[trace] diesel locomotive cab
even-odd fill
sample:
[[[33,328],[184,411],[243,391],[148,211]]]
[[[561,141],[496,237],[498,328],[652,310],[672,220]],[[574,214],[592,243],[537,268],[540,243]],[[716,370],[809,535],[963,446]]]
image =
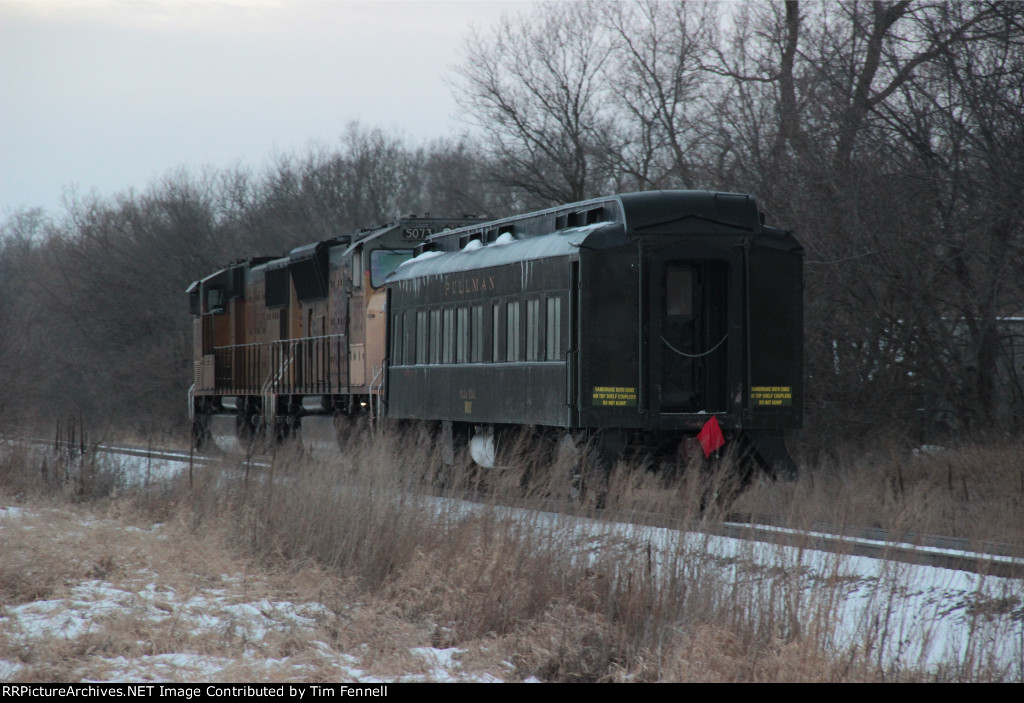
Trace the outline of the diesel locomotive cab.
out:
[[[413,255],[413,248],[430,234],[480,221],[476,218],[420,218],[409,215],[382,226],[294,248],[283,256],[253,258],[238,262],[190,286],[188,290],[195,328],[194,382],[188,396],[196,444],[211,440],[226,451],[239,452],[262,446],[265,441],[299,435],[306,447],[319,453],[337,454],[336,421],[343,415],[382,412],[381,396],[386,358],[387,319],[385,282],[387,275]]]

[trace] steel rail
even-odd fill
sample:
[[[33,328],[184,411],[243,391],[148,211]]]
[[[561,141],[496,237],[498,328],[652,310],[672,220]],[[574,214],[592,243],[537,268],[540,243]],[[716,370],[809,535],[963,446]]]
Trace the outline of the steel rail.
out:
[[[624,520],[639,525],[688,530],[712,535],[838,554],[935,567],[1008,578],[1024,578],[1024,546],[958,537],[951,537],[906,531],[892,531],[881,528],[862,528],[819,523],[806,528],[795,528],[772,516],[730,513],[722,521],[702,520],[684,526],[670,516],[653,513],[632,514],[622,518],[611,511],[594,510],[591,516],[611,520]],[[146,447],[103,444],[88,445],[99,452],[199,464],[215,464],[224,461],[224,455],[212,456]],[[4,437],[5,440],[55,447],[78,449],[81,443],[26,437]],[[565,502],[552,501],[542,508],[559,512],[565,509]],[[254,466],[269,466],[263,461],[254,461]]]

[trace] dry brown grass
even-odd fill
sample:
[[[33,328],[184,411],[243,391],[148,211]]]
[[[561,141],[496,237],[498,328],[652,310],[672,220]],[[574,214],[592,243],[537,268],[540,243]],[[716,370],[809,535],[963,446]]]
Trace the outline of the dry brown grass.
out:
[[[905,666],[895,671],[857,651],[835,651],[829,637],[842,578],[809,592],[799,564],[781,554],[773,567],[742,566],[732,578],[698,543],[680,540],[674,549],[624,535],[609,523],[580,524],[541,513],[511,515],[507,503],[587,514],[599,503],[614,519],[668,511],[680,527],[718,519],[728,508],[773,513],[803,523],[867,524],[948,533],[950,524],[975,539],[1021,540],[1020,501],[1015,491],[1021,449],[967,450],[946,456],[854,461],[808,471],[794,484],[756,484],[733,505],[730,472],[679,471],[671,481],[663,468],[619,465],[606,477],[588,476],[583,500],[570,502],[572,467],[557,464],[546,471],[527,445],[511,453],[506,471],[482,472],[463,464],[454,469],[440,469],[428,436],[416,433],[355,436],[335,462],[317,463],[283,450],[268,469],[231,461],[171,485],[111,494],[100,467],[84,479],[40,467],[38,458],[10,451],[0,463],[0,491],[33,504],[35,529],[2,532],[5,559],[0,559],[0,602],[6,607],[59,595],[78,582],[95,579],[137,587],[140,573],[153,573],[176,594],[224,585],[224,574],[240,575],[243,592],[325,604],[330,613],[316,633],[286,633],[259,644],[258,656],[309,662],[302,677],[335,680],[344,669],[317,649],[313,639],[357,658],[360,666],[384,678],[429,671],[429,664],[410,653],[411,647],[459,647],[464,669],[514,680],[535,676],[546,681],[860,681],[932,678],[979,681],[989,675],[980,667],[927,673]],[[244,661],[252,646],[227,630],[216,638],[194,636],[173,619],[150,625],[122,615],[104,622],[102,631],[27,651],[9,638],[0,645],[0,657],[24,662],[26,680],[69,680],[103,659],[186,650],[231,659],[230,677],[266,679],[270,673]],[[473,506],[424,494],[440,485],[448,497],[462,496],[468,487],[487,487],[488,497]],[[982,477],[973,467],[980,462],[991,467]],[[78,526],[92,515],[88,531]]]
[[[798,525],[806,526],[816,523],[868,527],[998,542],[1024,547],[1024,443],[982,446],[968,446],[925,454],[894,450],[880,451],[873,455],[825,457],[804,467],[798,480],[792,483],[761,482],[751,487],[734,506],[737,510],[776,515]]]

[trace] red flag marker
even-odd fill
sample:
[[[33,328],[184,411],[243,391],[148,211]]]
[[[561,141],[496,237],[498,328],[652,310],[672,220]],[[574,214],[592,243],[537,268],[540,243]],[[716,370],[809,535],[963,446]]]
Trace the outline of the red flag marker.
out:
[[[725,439],[716,418],[713,415],[704,425],[700,432],[698,433],[697,438],[705,454],[706,459],[713,452],[721,447],[725,444]]]

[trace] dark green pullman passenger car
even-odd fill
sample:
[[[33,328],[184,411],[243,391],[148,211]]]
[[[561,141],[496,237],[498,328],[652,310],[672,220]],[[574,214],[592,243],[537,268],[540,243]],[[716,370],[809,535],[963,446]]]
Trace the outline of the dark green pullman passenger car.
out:
[[[658,191],[612,196],[436,234],[388,278],[387,374],[384,387],[386,413],[393,418],[440,420],[446,432],[462,432],[491,441],[503,428],[529,426],[551,434],[595,441],[609,456],[632,449],[663,455],[678,452],[713,418],[727,438],[771,472],[787,475],[795,470],[783,442],[783,431],[801,426],[803,395],[802,330],[802,248],[789,232],[765,226],[752,196],[698,191]],[[486,464],[494,446],[473,455]]]

